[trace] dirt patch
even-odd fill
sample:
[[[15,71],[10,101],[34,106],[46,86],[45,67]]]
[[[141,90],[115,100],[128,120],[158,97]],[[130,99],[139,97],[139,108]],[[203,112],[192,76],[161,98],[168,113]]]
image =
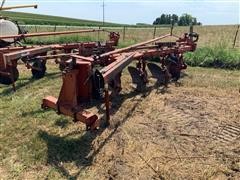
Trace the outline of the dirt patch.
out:
[[[240,175],[240,154],[239,150],[240,146],[240,102],[238,94],[230,94],[224,90],[211,90],[204,88],[190,88],[182,86],[177,87],[173,84],[163,93],[159,93],[159,88],[150,88],[156,82],[152,79],[149,86],[149,90],[143,94],[140,93],[135,96],[128,96],[134,90],[129,88],[120,95],[124,100],[121,105],[112,116],[112,128],[108,129],[102,134],[94,140],[94,149],[97,150],[103,141],[104,145],[95,157],[92,165],[86,170],[90,173],[98,174],[99,177],[105,179],[169,179],[197,179],[201,178],[206,179],[224,179],[233,178],[238,179]],[[124,77],[126,86],[129,80],[128,77]],[[125,99],[124,96],[131,97]]]

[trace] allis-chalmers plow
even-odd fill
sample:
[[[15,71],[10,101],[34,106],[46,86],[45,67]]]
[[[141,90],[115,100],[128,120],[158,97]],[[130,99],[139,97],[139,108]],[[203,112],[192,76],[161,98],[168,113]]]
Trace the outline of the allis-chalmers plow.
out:
[[[67,116],[73,117],[75,122],[79,121],[85,123],[87,128],[93,130],[99,126],[100,120],[97,115],[90,112],[83,108],[84,103],[89,102],[93,99],[105,99],[106,115],[107,124],[109,124],[110,116],[110,101],[109,103],[110,96],[109,89],[114,96],[121,91],[121,78],[122,70],[134,60],[137,60],[137,70],[143,82],[147,84],[147,78],[146,67],[147,61],[154,57],[158,57],[160,60],[161,67],[166,76],[165,77],[166,83],[170,78],[168,75],[170,74],[172,78],[177,80],[180,76],[181,70],[188,68],[183,59],[183,53],[196,50],[198,38],[198,34],[191,31],[190,33],[185,33],[183,37],[179,37],[169,34],[144,42],[128,47],[89,57],[85,57],[78,55],[72,55],[66,62],[66,68],[64,69],[62,78],[63,82],[59,97],[57,98],[50,96],[43,99],[42,108],[51,108],[56,110],[59,114],[63,114]],[[175,37],[177,41],[171,42],[160,42],[158,41],[168,37]]]

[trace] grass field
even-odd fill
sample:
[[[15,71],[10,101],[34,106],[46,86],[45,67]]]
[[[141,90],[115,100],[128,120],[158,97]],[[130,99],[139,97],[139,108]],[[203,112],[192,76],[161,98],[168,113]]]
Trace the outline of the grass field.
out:
[[[19,21],[19,23],[23,24],[27,24],[50,25],[55,25],[74,26],[101,26],[102,24],[102,22],[96,21],[86,20],[70,18],[55,16],[44,15],[27,13],[16,12],[4,11],[0,11],[1,15],[9,18],[16,21]],[[110,23],[106,22],[105,25],[108,26],[118,26],[122,24]]]
[[[195,26],[193,30],[201,36],[198,43],[198,47],[213,47],[220,44],[225,46],[229,48],[233,48],[233,43],[237,28],[237,25],[222,25],[217,26]],[[121,43],[130,44],[147,40],[153,38],[154,27],[142,28],[125,27],[125,37],[123,41],[124,27],[115,27],[113,28],[109,27],[105,27],[106,30],[119,32],[121,35]],[[99,37],[97,33],[87,33],[85,34],[64,36],[66,42],[75,41],[77,36],[79,41],[81,38],[89,40],[95,40]],[[59,38],[61,41],[63,37],[59,36],[52,36],[54,37],[40,38],[34,38],[28,41],[35,43],[48,43],[59,42]],[[173,33],[180,36],[184,33],[189,31],[189,27],[174,27]],[[156,30],[156,35],[154,36],[159,36],[165,34],[170,33],[170,28],[166,27],[158,27]],[[54,27],[37,27],[37,32],[52,31],[56,29]],[[81,27],[60,27],[55,30],[60,31],[75,29],[81,29]],[[240,48],[240,35],[237,35],[236,47]],[[36,32],[35,26],[26,28],[30,32]],[[100,40],[106,39],[106,33],[100,33]]]
[[[48,95],[58,95],[61,84],[61,73],[51,62],[48,66],[48,73],[46,77],[37,81],[30,79],[30,73],[20,66],[21,73],[20,80],[16,82],[17,92],[13,93],[11,87],[0,86],[0,175],[2,179],[92,179],[97,177],[101,179],[116,179],[140,177],[144,178],[161,178],[170,179],[174,177],[184,178],[199,178],[203,179],[216,178],[232,178],[237,180],[240,176],[239,135],[231,134],[234,138],[222,143],[216,139],[212,139],[226,123],[240,128],[239,119],[240,111],[240,72],[210,69],[206,68],[189,68],[181,81],[181,86],[177,87],[172,84],[165,93],[161,92],[161,86],[156,86],[156,79],[150,75],[150,82],[147,90],[144,94],[134,92],[129,73],[125,69],[122,77],[123,89],[121,95],[115,98],[112,105],[111,128],[103,129],[95,133],[86,132],[83,124],[73,123],[71,119],[57,114],[52,111],[45,111],[40,108],[42,98]],[[103,112],[98,112],[99,116],[103,117]],[[91,109],[97,113],[96,108]],[[240,133],[240,129],[235,130]]]

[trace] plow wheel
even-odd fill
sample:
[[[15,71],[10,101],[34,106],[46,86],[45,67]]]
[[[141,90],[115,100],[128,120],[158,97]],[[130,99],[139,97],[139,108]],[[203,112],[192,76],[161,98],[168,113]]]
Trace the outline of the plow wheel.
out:
[[[40,60],[36,61],[35,61],[32,66],[32,70],[30,71],[32,71],[32,75],[34,79],[39,79],[44,77],[46,70],[46,65],[44,61],[38,61]]]
[[[10,73],[11,75],[12,76],[5,75],[1,75],[0,73],[0,83],[5,85],[9,85],[14,83],[14,82],[18,80],[19,76],[19,72],[17,68],[15,67],[10,67],[6,72],[6,73]]]

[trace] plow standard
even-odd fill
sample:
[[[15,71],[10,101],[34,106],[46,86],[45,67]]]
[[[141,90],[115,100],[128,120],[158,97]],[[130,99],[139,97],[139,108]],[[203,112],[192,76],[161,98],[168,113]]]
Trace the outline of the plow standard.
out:
[[[190,33],[186,33],[181,37],[169,34],[144,42],[124,48],[111,51],[97,56],[85,57],[78,55],[72,55],[66,62],[66,68],[64,69],[62,78],[63,82],[61,90],[58,98],[50,96],[43,99],[42,108],[51,108],[56,110],[60,114],[73,117],[75,122],[81,121],[86,125],[87,129],[93,130],[99,126],[100,120],[97,115],[83,108],[83,104],[89,102],[93,99],[104,99],[106,110],[106,124],[109,125],[110,115],[110,95],[117,95],[121,90],[121,76],[122,70],[126,67],[133,61],[137,61],[136,68],[144,84],[148,82],[146,70],[147,61],[154,57],[158,57],[160,60],[161,68],[165,75],[165,82],[167,83],[170,78],[177,80],[179,79],[181,70],[188,68],[183,59],[183,53],[193,51],[196,49],[198,39],[198,35],[190,30]],[[177,40],[173,42],[160,42],[158,41],[169,37],[173,37]]]

